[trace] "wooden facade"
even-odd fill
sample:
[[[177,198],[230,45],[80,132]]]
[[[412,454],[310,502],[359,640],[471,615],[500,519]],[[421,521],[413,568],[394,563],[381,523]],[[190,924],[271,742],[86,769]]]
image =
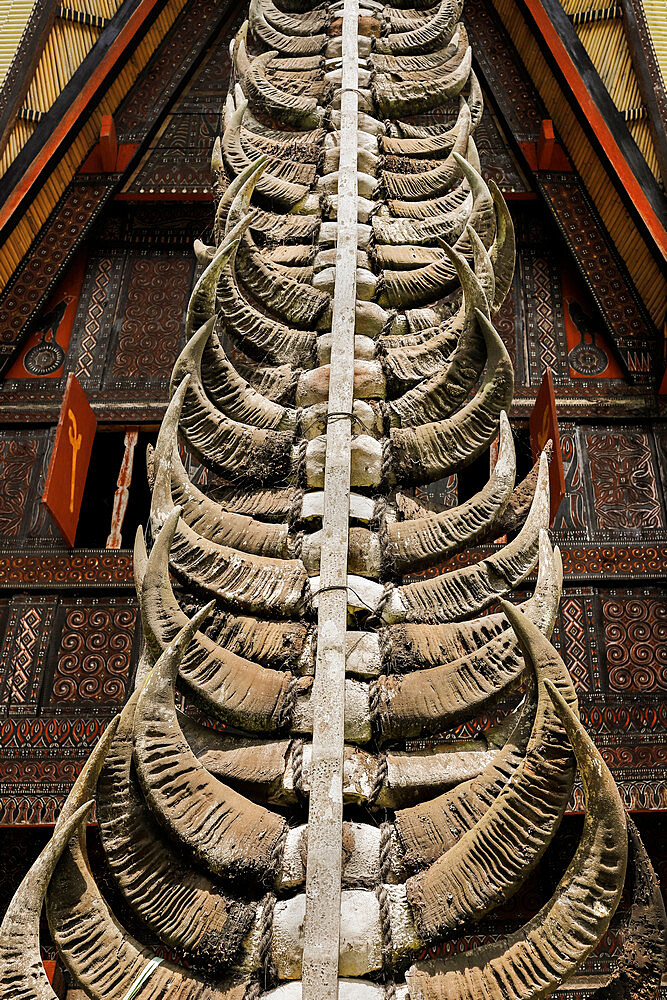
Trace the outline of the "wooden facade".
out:
[[[185,307],[199,272],[191,244],[210,230],[213,198],[209,164],[230,72],[229,42],[242,20],[234,6],[203,0],[84,0],[52,9],[19,90],[12,90],[16,63],[0,98],[0,356],[4,373],[0,397],[0,836],[10,875],[0,900],[0,911],[44,840],[73,780],[103,729],[131,692],[141,646],[130,548],[137,525],[147,523],[146,453],[166,408],[170,371],[181,346]],[[552,528],[563,555],[566,582],[554,639],[576,684],[583,722],[601,749],[659,871],[667,878],[662,841],[667,831],[667,410],[660,390],[664,369],[665,276],[660,144],[640,77],[660,64],[655,52],[640,71],[627,24],[635,0],[566,0],[560,10],[591,67],[591,76],[567,80],[540,14],[551,7],[526,0],[469,0],[465,14],[487,106],[478,133],[481,161],[510,204],[517,235],[517,276],[496,323],[518,373],[511,420],[524,473],[531,464],[527,422],[546,367],[553,369],[567,492]],[[97,414],[98,428],[75,548],[66,548],[40,502],[65,382],[74,373]],[[524,921],[558,877],[578,836],[583,798],[577,785],[559,844],[513,904],[497,912],[479,934],[445,946],[469,948]],[[620,947],[616,922],[564,998],[588,1000]],[[474,468],[428,489],[428,498],[445,508],[472,496],[482,473]],[[104,163],[104,128],[113,117],[115,160]],[[664,112],[664,93],[653,75],[655,101]],[[113,497],[125,489],[123,524]],[[555,127],[554,141],[545,152],[546,123]],[[480,559],[490,546],[464,557]],[[134,453],[128,474],[128,438]]]

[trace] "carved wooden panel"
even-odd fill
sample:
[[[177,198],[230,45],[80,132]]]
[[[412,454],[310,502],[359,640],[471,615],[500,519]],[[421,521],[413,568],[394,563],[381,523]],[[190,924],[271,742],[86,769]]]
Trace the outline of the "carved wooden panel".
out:
[[[589,464],[596,527],[599,532],[634,533],[651,529],[665,529],[665,521],[661,507],[656,466],[651,447],[648,432],[630,429],[595,429],[587,428],[585,432],[586,448]]]
[[[574,538],[585,540],[590,537],[588,530],[588,518],[577,434],[574,426],[560,425],[560,435],[565,481],[565,495],[555,518],[553,528],[560,539],[569,541]]]
[[[561,442],[566,483],[566,495],[554,524],[558,539],[567,546],[576,541],[658,540],[667,537],[667,520],[665,512],[664,473],[659,460],[664,432],[660,425],[653,429],[627,425],[600,426],[584,425],[578,427],[561,423]]]
[[[193,264],[190,259],[161,255],[130,257],[126,266],[124,300],[119,306],[114,327],[114,337],[110,351],[110,363],[105,382],[119,388],[137,388],[152,382],[167,382],[181,343],[183,323],[192,280]]]
[[[50,676],[44,698],[44,707],[61,708],[66,705],[96,705],[110,709],[115,705],[122,705],[126,699],[136,656],[137,637],[135,631],[137,616],[136,598],[132,597],[120,597],[109,600],[64,597],[58,610],[54,627]]]
[[[599,692],[601,688],[599,657],[594,601],[592,588],[571,591],[569,587],[562,597],[557,620],[552,639],[554,645],[566,663],[578,694],[585,692]]]
[[[26,538],[59,538],[57,533],[40,501],[46,464],[48,457],[52,435],[50,430],[41,429],[29,430],[9,428],[0,432],[0,479],[2,486],[0,493],[0,543],[15,544]]]
[[[667,690],[667,601],[664,594],[637,590],[628,592],[602,596],[602,620],[604,624],[608,686],[609,692],[618,694],[633,693],[649,693],[657,697],[665,697],[659,693]]]
[[[94,256],[88,263],[76,320],[75,335],[70,351],[69,366],[85,388],[99,385],[107,349],[109,332],[112,326],[122,272],[122,257],[110,253],[100,257]]]
[[[7,621],[0,653],[0,714],[26,716],[35,715],[38,707],[57,598],[40,595],[17,595],[12,598],[7,610]]]

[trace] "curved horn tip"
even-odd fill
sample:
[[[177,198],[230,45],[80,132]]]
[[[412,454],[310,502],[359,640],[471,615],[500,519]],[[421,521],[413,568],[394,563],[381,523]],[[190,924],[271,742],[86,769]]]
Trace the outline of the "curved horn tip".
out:
[[[137,561],[139,559],[145,560],[148,556],[145,542],[144,529],[143,525],[138,525],[135,534],[135,538],[133,550],[134,554],[134,560]]]
[[[499,602],[501,609],[507,618],[521,645],[524,656],[529,655],[531,661],[534,659],[532,646],[538,634],[542,638],[544,638],[539,630],[518,607],[500,598]]]
[[[151,557],[161,544],[165,544],[168,552],[174,536],[182,510],[182,506],[176,505],[168,514],[159,532],[152,550]]]
[[[172,406],[175,410],[178,405],[179,411],[179,416],[185,394],[192,378],[190,373],[186,373],[175,389],[168,407],[168,412]],[[178,400],[178,404],[177,404],[173,401]]]
[[[199,630],[201,625],[212,612],[216,605],[215,599],[209,602],[205,606],[195,613],[190,621],[190,624],[193,629],[193,633]]]
[[[109,723],[93,748],[69,793],[55,825],[54,832],[59,830],[70,818],[84,801],[94,801],[95,791],[99,775],[119,726],[121,719],[120,712]]]

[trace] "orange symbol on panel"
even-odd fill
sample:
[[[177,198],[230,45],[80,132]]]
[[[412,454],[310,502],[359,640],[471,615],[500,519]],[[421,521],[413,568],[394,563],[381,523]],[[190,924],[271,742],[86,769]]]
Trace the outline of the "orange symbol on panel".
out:
[[[70,500],[69,508],[70,512],[74,512],[74,500],[76,477],[76,471],[77,455],[82,443],[82,435],[77,432],[77,424],[76,417],[72,410],[68,408],[68,415],[70,423],[69,431],[68,435],[69,441],[72,446],[71,477]]]

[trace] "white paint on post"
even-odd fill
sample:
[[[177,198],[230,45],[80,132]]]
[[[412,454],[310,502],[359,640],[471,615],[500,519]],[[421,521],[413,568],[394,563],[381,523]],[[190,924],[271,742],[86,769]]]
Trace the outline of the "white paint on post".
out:
[[[352,421],[338,414],[351,413],[353,404],[357,231],[358,25],[358,0],[345,0],[343,11],[340,149],[338,180],[336,265],[332,325],[331,368],[328,409],[331,418],[328,423],[325,464],[324,505],[318,608],[318,642],[313,695],[314,713],[306,881],[306,906],[302,976],[302,1000],[337,1000],[341,901],[343,799],[342,794],[344,745],[347,602],[346,586],[349,520]]]

